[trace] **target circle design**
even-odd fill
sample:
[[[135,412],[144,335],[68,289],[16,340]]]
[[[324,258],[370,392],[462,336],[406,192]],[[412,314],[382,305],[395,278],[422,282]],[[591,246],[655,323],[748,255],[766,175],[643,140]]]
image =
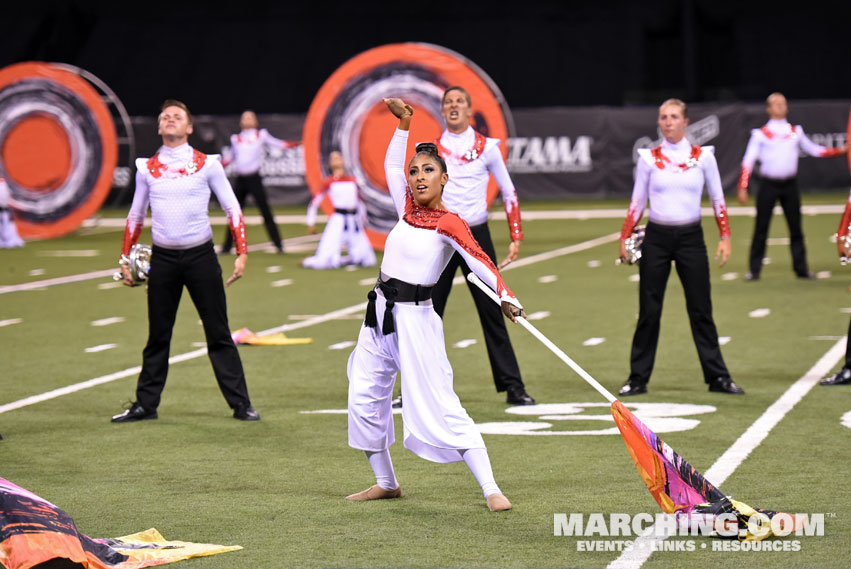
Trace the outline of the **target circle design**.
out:
[[[16,64],[0,69],[0,176],[6,180],[11,194],[10,205],[14,211],[18,232],[25,238],[54,238],[73,231],[98,210],[109,193],[118,157],[115,125],[109,110],[99,94],[88,82],[73,72],[48,63],[31,62]]]
[[[386,186],[383,164],[387,145],[398,120],[385,109],[383,97],[400,97],[415,107],[415,116],[409,137],[408,156],[412,155],[414,143],[435,140],[444,129],[441,111],[442,95],[447,86],[463,86],[471,95],[473,106],[473,127],[486,136],[500,139],[503,156],[507,156],[507,139],[514,134],[513,120],[502,93],[486,73],[464,56],[440,46],[421,43],[401,43],[381,46],[366,51],[347,61],[328,78],[316,95],[306,117],[303,135],[306,183],[314,195],[319,191],[322,179],[330,174],[327,165],[328,154],[336,150],[341,151],[348,170],[360,187],[367,209],[366,229],[373,247],[382,248],[387,234],[398,219]],[[489,202],[498,194],[498,188],[492,179],[488,189]],[[321,205],[324,212],[329,214],[334,211],[329,199]]]

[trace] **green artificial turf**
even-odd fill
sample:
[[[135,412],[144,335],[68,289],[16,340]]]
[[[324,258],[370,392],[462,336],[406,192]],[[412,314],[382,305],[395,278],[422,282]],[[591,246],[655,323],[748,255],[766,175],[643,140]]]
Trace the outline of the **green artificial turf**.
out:
[[[58,505],[73,517],[80,531],[94,537],[114,537],[156,527],[167,539],[243,545],[242,551],[179,562],[185,568],[606,567],[620,553],[579,551],[579,541],[601,538],[554,536],[555,513],[654,513],[661,511],[642,482],[619,435],[560,436],[484,435],[498,484],[515,506],[509,513],[489,513],[476,482],[463,463],[434,465],[402,449],[401,416],[396,418],[397,442],[391,449],[403,499],[353,504],[343,497],[375,483],[364,454],[347,447],[345,414],[307,414],[302,411],[346,409],[346,364],[351,348],[328,347],[356,339],[362,313],[286,331],[287,336],[314,338],[313,344],[276,347],[240,346],[252,400],[263,419],[258,423],[235,422],[217,387],[206,355],[172,365],[157,421],[115,425],[108,420],[132,399],[147,330],[144,288],[100,288],[112,282],[106,277],[0,295],[0,321],[22,319],[0,328],[3,351],[0,379],[0,405],[129,369],[123,378],[0,414],[0,475]],[[688,325],[681,285],[673,272],[668,286],[658,355],[648,394],[624,402],[711,405],[715,411],[689,417],[700,422],[692,429],[658,434],[696,468],[705,472],[787,388],[806,373],[846,333],[851,305],[848,276],[829,241],[839,215],[814,215],[803,218],[811,270],[831,275],[810,282],[793,277],[788,244],[770,242],[761,281],[744,282],[753,217],[732,217],[733,257],[724,269],[711,262],[713,304],[719,335],[731,339],[721,348],[734,380],[748,392],[743,398],[707,392]],[[713,552],[711,538],[694,537],[695,551],[653,553],[643,568],[847,567],[851,496],[844,476],[851,459],[851,430],[839,422],[851,409],[851,387],[814,387],[720,486],[724,492],[753,506],[802,513],[826,513],[824,536],[799,537],[800,552]],[[530,313],[550,313],[532,323],[614,393],[628,376],[628,357],[637,311],[637,267],[615,266],[617,243],[609,243],[504,271],[504,278]],[[251,253],[246,276],[227,290],[230,326],[259,332],[362,303],[378,268],[313,272],[298,265],[309,251],[285,254]],[[522,421],[551,422],[550,432],[611,428],[612,422],[508,414],[503,395],[495,392],[474,307],[464,284],[452,292],[445,318],[445,335],[457,393],[476,423]],[[0,251],[0,287],[114,268],[122,230],[89,229],[55,240],[28,243],[24,249]],[[519,325],[509,329],[529,393],[541,403],[605,403],[604,399]],[[521,259],[619,232],[622,218],[609,219],[525,221]],[[172,343],[172,356],[196,351],[204,335],[187,293],[182,301]],[[503,221],[490,223],[498,252],[506,252],[507,232]],[[703,219],[711,255],[718,241],[714,219]],[[783,217],[775,217],[770,238],[786,237]],[[845,194],[812,197],[812,203],[844,203]],[[251,226],[248,240],[256,245],[266,238],[262,226]],[[285,238],[303,234],[304,226],[283,225]],[[583,408],[584,415],[606,415],[606,405]],[[624,208],[625,203],[582,203],[582,207]],[[115,316],[124,320],[99,327],[91,322]],[[453,345],[471,338],[478,342],[463,349]],[[67,251],[85,251],[92,256],[60,256]],[[749,313],[762,308],[771,312],[757,319]],[[234,257],[221,257],[226,275]],[[115,347],[91,353],[85,349],[110,344]]]

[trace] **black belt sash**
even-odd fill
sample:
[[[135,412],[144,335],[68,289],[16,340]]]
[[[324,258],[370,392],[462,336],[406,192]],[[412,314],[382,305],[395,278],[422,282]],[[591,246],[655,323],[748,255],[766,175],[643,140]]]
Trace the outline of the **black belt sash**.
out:
[[[346,215],[353,215],[357,213],[357,210],[353,209],[347,209],[335,208],[335,212],[338,213]]]
[[[395,332],[392,312],[396,302],[413,302],[418,304],[422,301],[430,299],[434,286],[425,286],[417,284],[412,284],[393,278],[384,279],[380,276],[376,285],[382,292],[386,299],[386,305],[382,327],[382,333],[386,336]],[[368,303],[365,320],[365,325],[374,328],[378,326],[375,304],[377,294],[373,288],[368,294]]]

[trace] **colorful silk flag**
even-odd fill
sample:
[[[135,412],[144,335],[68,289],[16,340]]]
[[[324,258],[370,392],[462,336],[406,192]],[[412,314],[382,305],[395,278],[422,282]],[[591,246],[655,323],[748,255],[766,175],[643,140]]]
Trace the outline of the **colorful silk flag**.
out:
[[[714,535],[725,537],[737,537],[741,540],[758,541],[773,535],[770,522],[779,512],[753,508],[744,503],[729,498],[662,440],[619,401],[612,402],[611,412],[642,479],[664,512],[677,515],[679,522],[688,525],[697,518],[716,520]],[[796,516],[788,516],[791,526],[783,528],[792,532],[804,526],[805,520]],[[735,516],[736,528],[731,532],[724,524],[724,520]]]
[[[308,344],[313,342],[314,338],[289,338],[283,332],[261,336],[246,328],[241,329],[232,333],[233,342],[239,345],[262,345],[269,346],[292,345]]]
[[[101,539],[90,538],[78,531],[72,518],[61,509],[40,497],[0,477],[0,564],[7,569],[28,569],[52,559],[66,559],[90,569],[137,569],[165,564],[193,557],[205,556],[242,549],[241,545],[228,546],[177,541],[168,541],[155,529],[117,538]]]

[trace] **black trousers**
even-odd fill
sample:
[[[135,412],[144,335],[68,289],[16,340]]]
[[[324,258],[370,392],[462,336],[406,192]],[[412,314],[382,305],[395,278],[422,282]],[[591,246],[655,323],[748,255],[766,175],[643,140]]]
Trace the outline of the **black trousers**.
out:
[[[792,178],[785,180],[777,180],[761,177],[756,199],[756,210],[757,214],[750,253],[750,272],[757,277],[762,269],[762,261],[765,254],[766,242],[774,205],[779,201],[783,210],[789,230],[791,251],[793,262],[793,269],[797,276],[806,277],[809,271],[806,256],[804,237],[802,232],[800,206],[801,200],[796,178]]]
[[[467,281],[467,285],[472,294],[482,327],[495,385],[498,392],[516,388],[524,388],[518,364],[506,328],[503,314],[500,307],[475,285]],[[455,275],[459,266],[465,276],[471,272],[461,255],[455,252],[440,277],[432,292],[433,308],[442,319]],[[470,227],[474,237],[487,255],[496,264],[496,254],[487,223]]]
[[[729,377],[729,373],[721,355],[717,331],[712,314],[709,274],[709,263],[700,222],[683,226],[665,226],[650,222],[647,226],[639,268],[640,279],[639,290],[639,316],[632,344],[630,380],[648,382],[651,374],[657,350],[663,301],[666,287],[673,261],[684,290],[691,329],[706,383],[720,377]]]
[[[147,289],[148,301],[149,337],[143,352],[143,363],[137,386],[136,401],[147,409],[157,409],[167,376],[170,344],[178,307],[185,285],[203,323],[210,360],[221,391],[231,408],[241,405],[251,405],[240,356],[231,336],[227,317],[226,302],[221,269],[211,241],[184,251],[153,246]]]
[[[262,184],[262,179],[259,173],[248,175],[240,175],[236,177],[234,191],[241,208],[245,203],[247,195],[250,193],[259,209],[263,218],[265,227],[270,239],[274,245],[279,251],[283,251],[283,244],[269,204],[265,189]],[[233,238],[229,226],[226,231],[224,244],[221,249],[225,252],[229,252],[233,244]]]

